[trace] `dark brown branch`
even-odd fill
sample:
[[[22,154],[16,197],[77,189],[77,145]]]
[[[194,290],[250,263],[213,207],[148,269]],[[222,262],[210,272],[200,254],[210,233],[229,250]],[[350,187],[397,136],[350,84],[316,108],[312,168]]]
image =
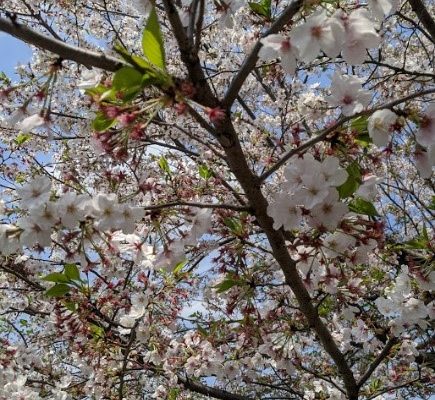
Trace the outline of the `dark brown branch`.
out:
[[[258,54],[262,46],[260,39],[254,46],[249,55],[245,59],[239,71],[230,84],[223,101],[223,106],[229,109],[237,97],[241,88],[250,72],[253,70],[258,59]],[[265,37],[271,34],[276,34],[287,25],[302,6],[304,0],[295,0],[289,5],[275,21],[272,25],[261,37]]]
[[[148,211],[157,210],[179,206],[182,206],[198,208],[221,209],[226,209],[230,210],[243,212],[244,211],[249,211],[248,207],[239,206],[228,204],[217,204],[197,203],[193,203],[181,201],[177,201],[158,205],[150,206],[143,208]]]
[[[422,1],[423,0],[408,0],[409,4],[410,4],[412,9],[418,17],[420,21],[425,28],[431,36],[433,44],[435,41],[435,23],[434,19],[433,19]]]
[[[297,270],[295,261],[290,257],[282,232],[274,229],[272,219],[267,213],[268,203],[261,191],[261,182],[257,176],[253,174],[247,162],[231,120],[228,116],[216,129],[211,132],[220,142],[226,153],[228,165],[244,190],[259,225],[263,230],[271,247],[274,257],[283,271],[286,282],[293,292],[299,305],[301,311],[316,334],[323,347],[333,360],[344,382],[349,400],[356,400],[358,396],[358,388],[352,372],[344,356],[339,349],[328,329],[321,319],[303,282]]]
[[[125,65],[123,61],[110,56],[107,56],[102,53],[95,52],[90,50],[82,49],[51,37],[48,37],[22,24],[16,22],[9,19],[0,17],[0,30],[13,36],[29,44],[51,52],[66,60],[71,60],[88,67],[94,67],[113,72],[117,71],[121,67]]]
[[[196,381],[193,381],[187,378],[178,377],[178,381],[183,384],[186,389],[208,396],[218,399],[223,400],[254,400],[250,397],[244,396],[236,394],[231,393],[224,390],[211,387],[202,384]]]
[[[189,79],[200,89],[195,96],[195,100],[201,104],[208,107],[216,107],[219,105],[209,86],[207,85],[205,76],[200,64],[199,59],[194,47],[190,41],[181,22],[177,9],[173,1],[169,0],[163,0],[163,2],[167,16],[169,20],[180,51],[181,59],[188,69]]]
[[[372,363],[366,372],[361,378],[358,383],[358,387],[362,387],[365,383],[371,376],[376,369],[380,364],[388,355],[393,346],[399,341],[396,337],[391,337],[388,341],[384,348],[381,352]]]

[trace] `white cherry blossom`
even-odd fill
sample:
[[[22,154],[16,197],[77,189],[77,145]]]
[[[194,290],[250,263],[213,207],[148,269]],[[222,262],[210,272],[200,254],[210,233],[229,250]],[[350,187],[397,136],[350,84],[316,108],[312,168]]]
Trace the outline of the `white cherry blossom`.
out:
[[[76,228],[78,226],[79,222],[84,220],[86,215],[85,210],[86,202],[89,202],[90,198],[88,195],[78,195],[73,192],[68,192],[63,194],[57,202],[57,206],[58,212],[62,225],[70,229]]]
[[[367,175],[363,177],[363,181],[361,186],[358,189],[355,194],[363,199],[368,201],[372,201],[376,198],[377,194],[377,189],[376,185],[382,182],[384,180],[383,179],[374,175]]]
[[[258,56],[264,60],[274,59],[272,58],[280,57],[282,66],[284,71],[290,74],[294,74],[296,69],[296,59],[298,56],[298,50],[292,42],[291,38],[278,34],[272,34],[260,40],[263,45],[259,52]]]
[[[123,219],[122,213],[119,207],[116,195],[112,193],[108,194],[98,193],[92,200],[92,205],[91,214],[96,220],[95,225],[98,229],[103,231],[115,229],[119,226]]]
[[[368,0],[368,5],[370,9],[372,14],[376,19],[381,20],[386,16],[392,12],[397,6],[397,1],[393,0]]]
[[[0,244],[1,254],[5,255],[9,255],[18,251],[20,247],[18,232],[18,230],[16,226],[9,224],[0,224]]]
[[[337,232],[327,235],[323,241],[323,246],[324,246],[323,250],[326,256],[333,258],[339,256],[345,255],[349,250],[355,246],[356,241],[354,237],[349,235],[342,232],[337,231]]]
[[[39,224],[39,222],[30,217],[26,217],[20,219],[17,224],[23,231],[20,235],[20,241],[21,245],[31,248],[37,244],[42,247],[46,247],[50,246],[51,242],[51,229],[44,229],[44,227]]]
[[[345,31],[345,41],[342,54],[345,61],[351,64],[358,65],[363,63],[366,58],[366,49],[377,48],[381,39],[375,28],[375,25],[367,10],[360,8],[351,13],[350,15],[346,15],[342,10],[338,11],[335,15],[336,20],[341,23]]]
[[[352,75],[343,75],[337,72],[333,76],[331,82],[331,95],[327,99],[329,104],[336,107],[338,106],[342,107],[342,111],[345,116],[353,115],[362,111],[370,103],[371,97],[371,93],[368,91],[362,88],[361,81],[359,78]]]
[[[344,29],[340,23],[335,19],[328,17],[325,11],[318,11],[313,14],[303,23],[292,30],[293,42],[299,50],[301,60],[305,62],[310,62],[316,58],[322,49],[329,57],[335,57],[339,54],[343,44],[344,38]]]
[[[416,167],[421,177],[427,179],[431,177],[433,169],[435,165],[435,145],[426,150],[423,148],[417,148],[414,154],[415,161]]]
[[[420,126],[418,131],[416,134],[416,139],[419,144],[425,147],[435,146],[435,103],[431,103],[427,108],[423,116],[420,121]]]
[[[46,124],[46,120],[39,114],[34,114],[27,117],[19,123],[18,123],[16,127],[20,130],[24,132],[30,132],[35,128],[40,127]]]
[[[77,86],[80,90],[85,91],[83,90],[88,89],[97,86],[100,81],[102,78],[102,74],[94,69],[83,69],[81,73],[81,76],[82,80],[78,82]],[[139,1],[142,3],[146,0],[142,1],[143,0]]]
[[[121,214],[119,227],[124,233],[129,234],[133,233],[136,229],[136,225],[143,217],[145,213],[144,209],[140,207],[133,207],[127,204],[123,204],[118,206]]]
[[[379,147],[387,146],[390,141],[391,134],[392,130],[392,125],[394,125],[397,119],[396,114],[390,110],[386,109],[382,109],[374,112],[368,119],[368,130],[369,134],[372,139],[374,144]]]
[[[21,187],[17,187],[16,191],[21,198],[21,206],[28,208],[37,207],[42,204],[47,202],[49,200],[51,187],[51,180],[46,176],[42,175],[36,177],[23,186]]]
[[[54,226],[59,220],[58,216],[58,212],[55,202],[50,202],[43,203],[37,206],[30,209],[29,213],[31,218],[44,230],[48,230]]]
[[[267,212],[269,216],[273,218],[274,222],[274,229],[279,229],[282,225],[286,230],[290,230],[298,228],[302,220],[302,212],[300,208],[297,200],[293,196],[286,193],[280,193],[275,197],[275,201],[268,206]]]
[[[340,163],[338,157],[329,156],[324,159],[321,164],[321,173],[324,177],[326,183],[331,186],[337,187],[345,183],[348,177],[348,173],[345,169],[340,167]]]
[[[326,182],[323,175],[319,174],[320,175],[305,175],[303,181],[301,189],[295,194],[295,198],[298,203],[309,209],[311,209],[318,204],[323,202],[329,193],[329,187]]]
[[[325,227],[326,229],[331,231],[335,229],[341,221],[343,217],[348,211],[347,205],[339,201],[338,191],[334,189],[330,189],[327,197],[319,204],[312,208],[311,213],[312,218],[309,222],[312,226],[317,227]]]

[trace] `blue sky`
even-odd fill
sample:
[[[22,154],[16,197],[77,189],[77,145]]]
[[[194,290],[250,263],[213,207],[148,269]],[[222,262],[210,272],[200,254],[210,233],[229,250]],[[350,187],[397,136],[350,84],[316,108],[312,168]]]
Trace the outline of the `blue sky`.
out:
[[[0,33],[0,52],[1,56],[0,61],[0,71],[2,71],[9,77],[14,81],[14,70],[17,65],[28,62],[30,59],[32,52],[30,47],[24,43],[16,39],[11,36],[4,33]]]

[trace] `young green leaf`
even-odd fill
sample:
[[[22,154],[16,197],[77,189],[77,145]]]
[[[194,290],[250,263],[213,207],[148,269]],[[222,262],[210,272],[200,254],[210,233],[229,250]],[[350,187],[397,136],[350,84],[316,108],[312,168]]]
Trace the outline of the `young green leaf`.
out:
[[[67,276],[61,273],[55,272],[53,273],[51,273],[42,278],[45,281],[57,283],[65,283],[69,282],[69,280]]]
[[[165,172],[166,174],[170,175],[171,173],[171,172],[167,159],[163,156],[161,156],[159,160],[158,164],[161,170]]]
[[[238,285],[238,281],[231,279],[227,279],[215,286],[214,287],[216,290],[217,288],[216,293],[222,293],[227,291],[233,287],[234,286]]]
[[[15,139],[16,144],[19,146],[23,145],[25,143],[30,140],[32,136],[29,134],[23,133],[19,133]]]
[[[121,68],[114,74],[112,82],[112,87],[117,90],[124,90],[132,88],[137,86],[141,86],[142,82],[142,74],[132,67],[125,66]]]
[[[270,20],[271,18],[271,0],[264,0],[258,3],[252,2],[248,3],[252,11],[258,15],[262,16]]]
[[[80,281],[80,273],[76,265],[74,264],[65,264],[65,267],[64,272],[67,278],[70,280]]]
[[[98,112],[92,124],[92,128],[96,131],[98,132],[102,132],[106,131],[116,123],[116,119],[110,119],[106,117],[103,113],[99,112]]]
[[[143,52],[147,59],[155,66],[163,70],[165,69],[165,56],[163,40],[158,19],[156,11],[154,7],[153,7],[150,13],[142,38],[142,46]]]
[[[360,169],[358,163],[354,162],[345,169],[348,173],[348,177],[345,183],[344,183],[336,189],[339,191],[340,199],[348,198],[359,188],[361,180],[361,174]]]
[[[45,294],[49,297],[62,297],[68,293],[71,289],[71,287],[65,284],[61,283],[62,284],[57,284],[52,287],[45,292]]]
[[[199,166],[199,174],[202,178],[206,180],[210,179],[213,175],[212,171],[205,165],[203,164]]]
[[[353,201],[349,203],[349,210],[350,210],[356,213],[371,216],[379,216],[379,215],[376,209],[372,203],[361,198],[357,197]]]
[[[184,260],[180,262],[176,264],[176,265],[173,270],[174,275],[175,274],[179,273],[182,269],[187,263],[187,260]]]
[[[237,236],[241,235],[242,231],[243,231],[243,227],[240,221],[240,220],[237,219],[232,217],[228,217],[224,219],[224,224]]]

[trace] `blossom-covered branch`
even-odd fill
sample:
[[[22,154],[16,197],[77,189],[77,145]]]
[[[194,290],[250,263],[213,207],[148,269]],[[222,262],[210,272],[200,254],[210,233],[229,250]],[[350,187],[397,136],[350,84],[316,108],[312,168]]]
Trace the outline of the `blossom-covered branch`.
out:
[[[51,38],[32,29],[22,24],[12,17],[6,18],[0,16],[0,30],[13,36],[29,44],[51,52],[64,59],[74,61],[90,68],[94,67],[113,72],[116,71],[124,65],[123,61],[107,55],[84,49],[71,45],[55,38]]]

